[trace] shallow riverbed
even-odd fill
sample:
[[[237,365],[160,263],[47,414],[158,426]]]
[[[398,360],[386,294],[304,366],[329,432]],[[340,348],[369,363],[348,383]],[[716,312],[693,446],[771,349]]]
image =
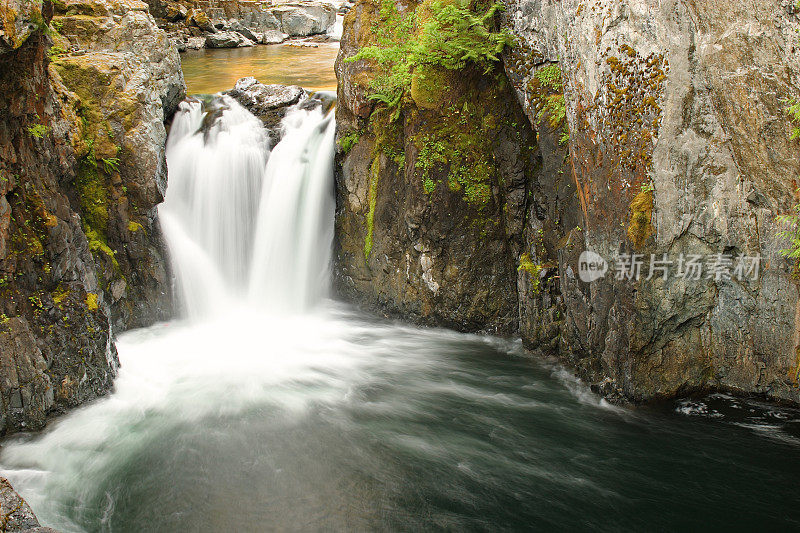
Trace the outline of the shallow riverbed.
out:
[[[183,71],[187,86],[187,94],[211,94],[233,88],[236,81],[242,77],[253,76],[261,83],[272,84],[299,85],[311,91],[324,90],[336,91],[336,79],[333,67],[339,48],[338,43],[315,43],[316,47],[293,44],[268,45],[231,49],[204,49],[184,52],[181,56]]]

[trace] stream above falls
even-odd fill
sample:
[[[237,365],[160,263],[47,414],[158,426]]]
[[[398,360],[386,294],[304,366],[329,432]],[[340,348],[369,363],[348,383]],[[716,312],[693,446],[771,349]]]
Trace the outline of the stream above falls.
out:
[[[333,67],[339,48],[338,43],[290,43],[229,49],[203,49],[186,51],[181,57],[184,75],[187,86],[187,94],[212,94],[233,88],[236,81],[242,77],[253,76],[261,83],[270,84],[299,85],[310,91],[336,91],[337,84]],[[207,68],[213,64],[214,69]]]

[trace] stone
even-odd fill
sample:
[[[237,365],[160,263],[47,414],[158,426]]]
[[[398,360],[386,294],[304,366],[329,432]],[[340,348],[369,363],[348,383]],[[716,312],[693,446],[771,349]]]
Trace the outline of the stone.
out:
[[[254,46],[255,43],[251,41],[238,32],[232,31],[225,31],[207,35],[205,41],[205,46],[208,48],[232,48]]]
[[[4,522],[4,526],[3,530],[9,532],[37,532],[41,533],[56,532],[49,528],[42,528],[37,518],[32,510],[25,500],[16,492],[6,478],[0,477],[0,512],[2,512]]]
[[[260,42],[263,36],[259,35],[258,37],[248,28],[242,25],[239,21],[235,19],[231,19],[227,25],[229,29],[240,34],[249,40],[255,43]]]
[[[280,23],[282,32],[294,36],[306,36],[325,33],[335,24],[336,8],[331,4],[320,2],[304,2],[302,3],[285,3],[271,9],[271,12]]]
[[[261,34],[261,38],[260,40],[261,44],[279,44],[285,41],[289,36],[277,30],[268,30]]]
[[[274,141],[280,136],[280,122],[285,114],[287,108],[298,103],[307,96],[306,90],[298,86],[288,86],[276,84],[261,84],[253,77],[245,77],[237,81],[234,88],[226,93],[235,99],[244,107],[262,120],[270,131]]]
[[[206,43],[205,37],[188,37],[185,44],[186,49],[191,50],[197,50],[201,49],[205,47],[205,41]]]
[[[32,34],[45,23],[42,13],[43,3],[39,0],[6,0],[0,7],[0,55],[19,48],[26,40]]]
[[[192,11],[188,16],[190,22],[197,26],[201,30],[205,32],[214,33],[217,31],[213,23],[206,13],[202,11]]]
[[[165,8],[164,18],[170,22],[176,22],[184,20],[187,18],[188,10],[185,6],[176,2],[167,2]]]

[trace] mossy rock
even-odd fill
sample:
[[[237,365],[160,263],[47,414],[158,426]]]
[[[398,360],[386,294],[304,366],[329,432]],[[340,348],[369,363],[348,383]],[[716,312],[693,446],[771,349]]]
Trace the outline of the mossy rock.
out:
[[[447,103],[450,90],[450,80],[456,73],[447,70],[443,68],[430,65],[426,65],[416,69],[413,74],[410,89],[410,93],[412,98],[418,107],[426,109],[439,109]]]

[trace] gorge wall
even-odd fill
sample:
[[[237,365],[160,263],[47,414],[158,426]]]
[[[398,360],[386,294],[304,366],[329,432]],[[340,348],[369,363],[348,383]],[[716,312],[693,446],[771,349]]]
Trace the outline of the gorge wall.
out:
[[[752,393],[799,402],[798,287],[793,264],[778,252],[787,245],[775,215],[790,213],[797,202],[800,145],[789,138],[793,127],[787,101],[800,95],[797,10],[790,1],[760,0],[743,5],[709,0],[583,0],[509,0],[497,22],[515,38],[494,71],[417,69],[393,120],[387,119],[384,105],[369,97],[385,67],[370,57],[348,62],[393,23],[373,0],[361,0],[347,16],[337,71],[339,77],[336,260],[337,290],[347,298],[382,312],[465,330],[517,331],[529,346],[557,356],[605,395],[641,401],[712,389]],[[606,276],[587,282],[579,277],[579,257],[588,250],[608,261]],[[758,277],[732,275],[740,255],[762,257]],[[398,12],[430,17],[431,2],[395,4]],[[698,255],[706,268],[698,277],[678,275],[677,268]],[[639,279],[622,269],[633,254],[641,254],[643,265]],[[670,263],[668,275],[648,275],[651,256]],[[712,260],[731,270],[709,276]]]
[[[178,54],[148,13],[146,4],[137,1],[69,0],[61,2],[11,2],[0,8],[0,208],[0,391],[0,434],[43,427],[47,413],[84,402],[110,389],[118,365],[112,333],[164,319],[172,314],[169,270],[155,211],[166,187],[164,122],[185,94]]]

